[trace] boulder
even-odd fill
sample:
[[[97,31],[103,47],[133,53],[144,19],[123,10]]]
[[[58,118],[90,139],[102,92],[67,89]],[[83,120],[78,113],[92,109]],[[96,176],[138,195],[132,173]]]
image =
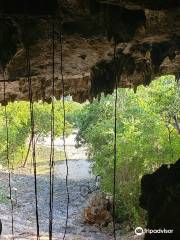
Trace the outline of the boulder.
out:
[[[107,226],[111,221],[112,223],[112,216],[111,212],[112,208],[112,202],[111,200],[107,198],[106,194],[105,194],[101,192],[94,192],[96,193],[92,193],[89,198],[87,203],[87,207],[84,210],[84,216],[85,222],[89,223],[90,224],[96,224],[100,226]]]

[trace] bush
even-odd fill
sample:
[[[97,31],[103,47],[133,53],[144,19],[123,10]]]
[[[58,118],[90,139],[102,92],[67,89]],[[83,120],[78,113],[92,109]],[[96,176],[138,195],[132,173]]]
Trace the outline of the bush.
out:
[[[180,98],[179,93],[179,86],[175,81],[173,76],[167,76],[155,81],[147,88],[140,86],[136,94],[131,90],[127,89],[118,89],[117,119],[117,150],[116,203],[117,218],[121,221],[128,221],[131,226],[143,225],[145,221],[145,213],[139,207],[140,180],[145,173],[153,171],[163,163],[169,163],[174,161],[179,157],[180,153],[179,145],[180,141],[179,134],[175,120],[179,121]],[[113,189],[113,158],[114,130],[114,104],[115,96],[101,97],[100,103],[96,100],[91,104],[86,103],[83,109],[75,113],[72,118],[76,123],[76,125],[79,129],[78,140],[80,144],[88,144],[89,148],[89,155],[93,162],[93,169],[95,173],[102,176],[102,186],[105,191],[112,193]]]

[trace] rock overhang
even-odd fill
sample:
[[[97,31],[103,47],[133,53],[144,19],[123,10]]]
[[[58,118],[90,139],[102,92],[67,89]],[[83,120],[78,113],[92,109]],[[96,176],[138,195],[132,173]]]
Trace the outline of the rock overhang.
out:
[[[56,2],[57,7],[53,9],[54,4],[47,13],[47,4],[41,10],[40,0],[37,0],[37,12],[32,12],[32,5],[26,7],[27,14],[23,15],[21,9],[17,10],[18,4],[8,10],[1,11],[0,18],[1,31],[0,34],[0,61],[1,65],[0,86],[0,102],[3,102],[3,84],[2,71],[6,70],[6,95],[7,101],[24,100],[28,100],[28,86],[25,48],[28,46],[30,50],[30,55],[33,95],[33,100],[40,100],[49,101],[51,97],[52,75],[52,25],[54,20],[55,30],[55,94],[58,99],[62,94],[62,90],[60,68],[60,62],[61,48],[59,38],[60,32],[63,32],[62,40],[63,71],[65,83],[65,95],[71,95],[74,100],[81,102],[99,96],[102,92],[107,93],[112,93],[115,86],[114,81],[117,76],[119,87],[128,87],[136,89],[138,85],[142,84],[147,85],[156,77],[165,74],[173,74],[179,76],[180,68],[180,5],[178,1],[155,1],[148,0],[144,1],[138,0],[119,1],[117,0],[105,1],[71,0],[73,1],[64,0]],[[117,49],[116,57],[114,59],[114,47],[116,41]]]

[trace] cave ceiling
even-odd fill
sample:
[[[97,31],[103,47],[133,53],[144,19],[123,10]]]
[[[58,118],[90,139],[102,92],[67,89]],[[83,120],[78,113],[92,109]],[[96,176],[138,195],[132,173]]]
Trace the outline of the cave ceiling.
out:
[[[115,82],[117,79],[119,87],[126,87],[136,89],[140,84],[149,85],[150,82],[157,77],[164,74],[174,74],[178,79],[180,72],[180,0],[174,0],[77,0],[48,0],[50,1],[36,0],[29,1],[23,0],[0,0],[0,103],[4,104],[8,101],[25,100],[29,100],[29,92],[28,77],[29,73],[27,59],[30,59],[30,69],[32,86],[33,100],[41,100],[49,102],[51,98],[52,92],[53,57],[53,37],[55,50],[54,59],[55,81],[55,95],[58,99],[62,94],[61,57],[62,54],[62,69],[64,80],[64,84],[65,95],[71,95],[75,101],[82,102],[97,97],[103,92],[106,94],[112,93],[115,86]],[[6,99],[4,99],[4,85],[6,90]],[[60,35],[62,39],[62,46],[60,43]],[[27,58],[27,51],[29,54],[29,58]]]

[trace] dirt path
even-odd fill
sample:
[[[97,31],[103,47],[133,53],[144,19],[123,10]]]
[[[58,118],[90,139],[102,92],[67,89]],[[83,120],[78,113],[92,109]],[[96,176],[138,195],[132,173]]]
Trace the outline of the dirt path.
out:
[[[94,181],[88,172],[89,166],[89,162],[85,160],[79,161],[69,161],[69,190],[70,194],[69,217],[67,232],[67,239],[108,240],[112,239],[111,234],[104,230],[100,230],[94,226],[87,225],[83,223],[82,216],[83,207],[85,206],[86,200],[80,193],[80,185],[89,184],[93,185]],[[32,175],[18,174],[13,174],[13,187],[17,188],[17,203],[14,207],[14,227],[16,239],[32,239],[36,231],[35,206],[34,197],[34,179]],[[53,234],[56,239],[61,239],[65,229],[67,197],[66,193],[65,176],[65,163],[61,163],[56,166],[54,193],[54,217]],[[48,236],[48,226],[49,192],[49,181],[48,175],[38,176],[38,191],[40,232],[42,236]],[[11,216],[9,203],[0,203],[0,213],[3,224],[3,235],[2,239],[5,239],[11,232]],[[1,190],[6,196],[8,193],[8,173],[0,173]],[[81,164],[81,171],[79,167]]]
[[[95,182],[94,177],[89,173],[90,167],[90,162],[86,160],[85,149],[75,149],[75,141],[76,131],[67,139],[66,143],[69,144],[68,153],[68,159],[77,159],[75,160],[69,160],[69,189],[70,195],[69,216],[66,240],[109,240],[113,239],[112,234],[112,228],[108,228],[100,229],[94,226],[84,224],[82,217],[83,208],[86,206],[87,199],[80,194],[80,185],[87,185],[94,186]],[[14,205],[14,230],[15,240],[31,240],[36,239],[36,228],[35,207],[34,184],[34,178],[32,172],[31,174],[26,170],[14,173],[12,176],[12,186],[17,189],[17,204]],[[65,179],[66,175],[66,167],[64,161],[57,161],[55,168],[54,202],[54,213],[53,234],[54,240],[62,240],[65,227],[66,215],[67,199]],[[38,165],[38,205],[41,240],[48,240],[49,206],[49,178],[48,171],[44,175],[40,170],[41,166]],[[0,218],[3,224],[3,234],[0,239],[4,240],[6,239],[11,240],[11,219],[10,204],[7,198],[9,192],[8,183],[8,173],[6,172],[0,171]],[[117,237],[117,240],[130,240],[135,239],[132,233],[131,235]],[[60,147],[62,139],[57,140],[56,145]],[[49,137],[44,144],[45,147],[49,146]],[[48,170],[47,160],[46,163],[46,170]]]

